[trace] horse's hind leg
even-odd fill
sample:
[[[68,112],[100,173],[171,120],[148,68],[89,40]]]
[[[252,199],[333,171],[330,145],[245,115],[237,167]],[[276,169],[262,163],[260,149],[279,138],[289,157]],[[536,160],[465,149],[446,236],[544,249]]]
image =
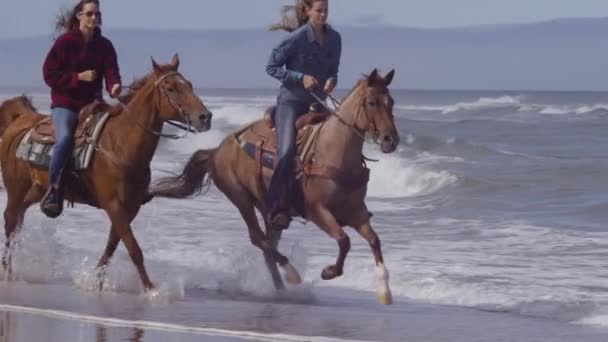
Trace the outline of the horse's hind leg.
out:
[[[13,193],[7,193],[8,198],[6,208],[4,212],[5,226],[5,235],[6,239],[5,243],[5,247],[2,258],[2,265],[7,274],[10,278],[12,263],[12,253],[13,243],[23,223],[26,210],[34,203],[40,200],[41,194],[40,190],[35,185],[23,194],[14,195]]]
[[[329,280],[342,275],[343,271],[344,262],[350,249],[350,240],[348,236],[344,231],[331,212],[325,206],[318,205],[310,210],[310,216],[312,221],[314,222],[331,237],[337,241],[339,248],[339,254],[336,261],[336,264],[328,266],[322,271],[321,277],[325,280]]]
[[[5,226],[5,244],[2,259],[2,266],[7,280],[10,279],[12,271],[12,255],[13,241],[18,230],[23,221],[24,211],[20,201],[8,200],[7,202],[7,206],[4,212]]]
[[[381,248],[381,243],[376,233],[371,226],[369,219],[368,217],[361,223],[353,226],[360,234],[363,238],[367,240],[372,250],[374,256],[378,278],[377,297],[382,304],[392,304],[392,297],[388,282],[389,276],[384,264]]]

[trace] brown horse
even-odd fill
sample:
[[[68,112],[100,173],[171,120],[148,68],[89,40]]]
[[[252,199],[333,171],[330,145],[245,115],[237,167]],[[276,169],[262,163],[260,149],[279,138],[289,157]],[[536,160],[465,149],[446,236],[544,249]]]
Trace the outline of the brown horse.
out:
[[[366,239],[371,246],[380,282],[377,292],[379,301],[388,304],[392,302],[388,281],[388,273],[384,265],[380,242],[370,223],[371,215],[364,202],[369,174],[362,160],[362,151],[366,133],[371,134],[384,153],[392,153],[400,141],[394,123],[392,111],[394,102],[388,89],[394,75],[394,70],[382,78],[375,69],[370,75],[360,80],[346,97],[333,115],[323,122],[313,143],[311,163],[303,171],[303,176],[296,190],[301,192],[304,210],[298,213],[291,211],[295,215],[301,215],[317,225],[338,243],[339,253],[336,263],[325,268],[322,273],[322,278],[327,280],[342,275],[344,262],[350,247],[350,240],[342,227],[351,226]],[[260,179],[267,185],[271,175],[270,169],[266,170],[262,177],[258,176],[260,171],[259,158],[252,158],[239,143],[238,138],[242,132],[250,130],[263,130],[266,123],[260,120],[225,138],[216,149],[198,151],[193,154],[180,176],[163,178],[157,181],[151,192],[154,196],[174,198],[185,198],[200,190],[204,183],[209,183],[208,173],[214,183],[239,210],[248,227],[251,242],[263,251],[277,289],[283,289],[283,284],[277,269],[276,262],[286,271],[288,283],[297,283],[301,281],[297,272],[285,256],[276,251],[281,232],[273,229],[265,222],[267,235],[262,231],[255,213],[256,206],[265,218],[267,211]]]
[[[88,168],[77,172],[76,177],[80,186],[79,192],[66,186],[65,198],[70,201],[88,204],[103,209],[110,218],[111,226],[105,251],[97,264],[100,271],[108,264],[120,241],[124,244],[138,272],[145,290],[155,288],[145,271],[143,255],[130,226],[143,203],[148,199],[147,192],[151,177],[150,164],[160,139],[163,123],[170,120],[181,122],[201,132],[210,129],[211,114],[193,90],[192,84],[178,72],[179,59],[176,53],[169,65],[158,65],[152,60],[153,70],[146,76],[133,82],[128,93],[119,98],[120,103],[110,108],[111,117],[107,121],[97,143],[95,155]],[[35,124],[47,117],[38,113],[26,97],[18,97],[5,101],[0,107],[0,129],[2,140],[0,144],[0,165],[8,199],[4,213],[6,240],[3,266],[10,271],[10,255],[11,243],[21,225],[25,212],[32,204],[40,202],[48,186],[48,169],[36,166],[16,157],[16,150],[22,138]],[[87,196],[82,197],[83,190]]]

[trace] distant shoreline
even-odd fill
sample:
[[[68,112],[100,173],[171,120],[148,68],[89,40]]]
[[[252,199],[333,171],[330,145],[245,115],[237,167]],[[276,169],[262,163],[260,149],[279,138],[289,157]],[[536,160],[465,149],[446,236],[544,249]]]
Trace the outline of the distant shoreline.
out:
[[[543,93],[604,93],[608,94],[608,90],[596,90],[592,89],[588,90],[572,89],[574,90],[550,89],[472,89],[414,88],[391,88],[391,92],[408,92],[431,93],[449,92],[454,93]],[[17,95],[26,94],[45,94],[49,92],[48,88],[44,86],[20,85],[8,85],[0,84],[0,95],[8,95],[13,94]],[[210,91],[219,92],[225,91],[232,92],[240,91],[262,93],[260,92],[276,93],[279,88],[257,87],[202,87],[200,86],[195,88],[195,91],[202,93]],[[334,91],[339,92],[348,92],[350,88],[339,87]]]

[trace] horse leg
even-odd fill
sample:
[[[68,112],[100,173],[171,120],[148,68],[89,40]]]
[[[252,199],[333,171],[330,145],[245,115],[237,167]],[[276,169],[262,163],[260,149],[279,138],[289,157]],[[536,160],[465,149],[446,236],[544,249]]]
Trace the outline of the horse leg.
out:
[[[272,261],[266,261],[267,265],[272,262],[277,263],[281,266],[286,273],[287,283],[294,284],[301,284],[301,279],[298,273],[285,256],[279,253],[273,243],[267,239],[260,226],[256,215],[253,200],[248,194],[244,188],[239,191],[224,191],[227,196],[238,209],[247,225],[251,243],[262,250]],[[274,281],[273,267],[270,267],[269,270],[273,276]],[[275,280],[275,287],[280,290],[280,287],[276,285]],[[275,235],[277,245],[279,240]]]
[[[372,250],[375,261],[378,279],[377,296],[379,302],[383,304],[392,304],[392,295],[388,284],[389,276],[388,272],[385,268],[381,248],[381,242],[371,225],[369,219],[368,219],[360,224],[353,226],[362,237],[367,240]]]
[[[323,270],[321,275],[322,279],[327,280],[333,279],[343,274],[343,268],[345,259],[350,249],[350,239],[331,212],[326,207],[318,205],[310,211],[311,220],[314,222],[332,238],[337,241],[339,248],[339,254],[336,261],[336,264],[328,266]]]
[[[97,265],[97,278],[99,282],[99,290],[102,291],[105,278],[105,271],[108,264],[113,255],[117,248],[120,241],[120,238],[116,231],[116,227],[111,226],[109,234],[107,243],[105,248],[104,253],[100,258]]]
[[[5,275],[6,280],[10,279],[12,271],[12,255],[13,241],[15,238],[23,219],[24,210],[22,208],[21,203],[15,203],[18,202],[9,200],[6,208],[4,212],[5,226],[5,246],[2,258],[2,265]]]
[[[265,252],[264,253],[265,262],[270,272],[276,289],[280,291],[284,290],[285,286],[278,270],[277,264],[269,253]],[[266,235],[271,244],[274,249],[277,249],[282,233],[280,230],[272,229],[266,220],[265,221]]]
[[[116,227],[113,225],[111,225],[109,234],[106,246],[103,254],[100,258],[97,265],[97,269],[100,270],[106,267],[109,263],[117,248],[120,241],[120,236],[118,235]],[[129,222],[131,222],[136,216],[139,210],[138,210],[133,213],[130,216]]]
[[[105,248],[104,253],[100,258],[97,264],[98,269],[102,268],[108,265],[109,262],[117,248],[120,241],[120,237],[116,231],[116,229],[112,224],[109,234],[107,243]]]
[[[32,187],[22,196],[12,196],[8,195],[7,205],[4,213],[5,225],[5,235],[6,239],[5,243],[5,247],[2,258],[2,266],[9,279],[12,272],[12,254],[13,242],[22,226],[26,210],[39,199],[40,193],[36,187]]]
[[[134,235],[130,224],[133,219],[134,215],[126,212],[122,207],[121,203],[116,202],[107,212],[112,222],[112,228],[115,229],[116,233],[125,246],[131,258],[137,269],[145,291],[154,289],[154,285],[150,280],[144,266],[144,257],[139,245]],[[113,241],[108,241],[108,246],[109,244]]]

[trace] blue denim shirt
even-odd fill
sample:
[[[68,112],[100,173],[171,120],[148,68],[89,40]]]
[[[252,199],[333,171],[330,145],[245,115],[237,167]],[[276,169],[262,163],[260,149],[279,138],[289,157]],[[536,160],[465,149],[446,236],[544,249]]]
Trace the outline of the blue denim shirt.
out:
[[[300,101],[310,103],[315,100],[303,86],[302,79],[304,74],[315,77],[319,83],[319,87],[314,93],[325,99],[323,88],[327,79],[333,78],[337,81],[341,52],[341,35],[329,26],[325,25],[326,32],[323,46],[316,42],[311,24],[306,24],[289,34],[273,49],[266,67],[266,72],[282,83],[279,96],[279,101]]]

